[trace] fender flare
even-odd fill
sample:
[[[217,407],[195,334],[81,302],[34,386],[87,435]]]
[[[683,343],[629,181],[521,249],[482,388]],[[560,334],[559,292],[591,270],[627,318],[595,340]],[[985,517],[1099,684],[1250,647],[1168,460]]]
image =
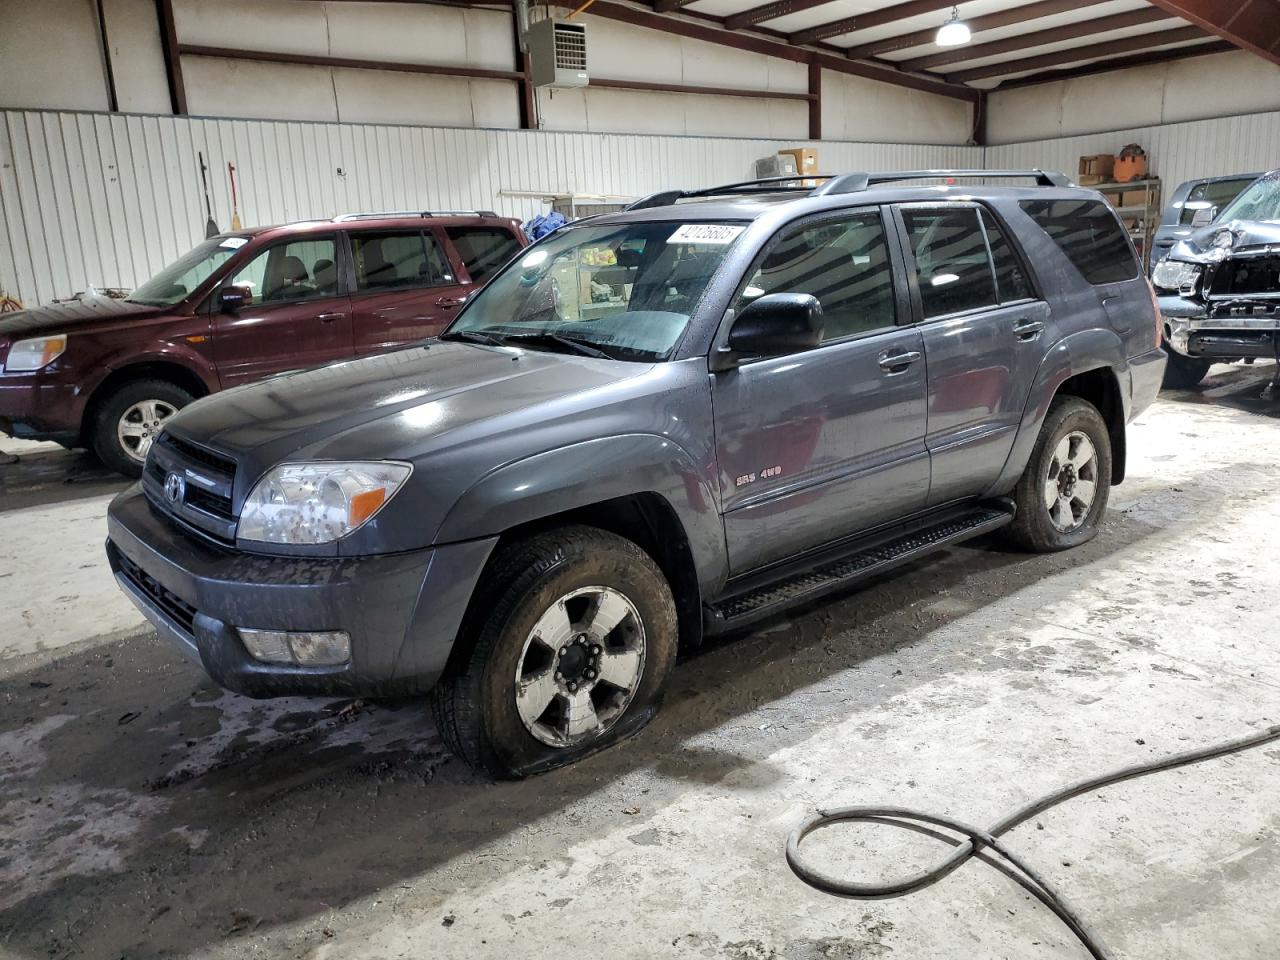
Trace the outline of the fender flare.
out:
[[[1127,422],[1132,398],[1124,343],[1115,332],[1102,328],[1094,328],[1074,333],[1062,338],[1046,352],[1029,392],[1015,440],[998,479],[991,489],[991,494],[1005,494],[1014,487],[1029,461],[1051,403],[1063,383],[1072,377],[1098,369],[1107,369],[1115,378],[1123,410],[1122,424]]]
[[[581,442],[535,454],[491,471],[466,490],[447,511],[434,540],[440,544],[495,536],[523,524],[629,495],[654,494],[666,501],[682,526],[704,594],[727,577],[727,555],[716,495],[710,482],[713,466],[699,465],[685,449],[670,438],[649,434],[624,434]]]

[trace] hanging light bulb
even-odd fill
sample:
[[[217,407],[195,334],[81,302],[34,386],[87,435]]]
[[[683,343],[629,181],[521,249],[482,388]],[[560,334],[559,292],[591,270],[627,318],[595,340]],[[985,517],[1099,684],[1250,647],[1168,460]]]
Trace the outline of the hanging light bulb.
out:
[[[971,31],[968,25],[959,18],[958,7],[953,7],[951,18],[938,30],[935,41],[938,46],[946,47],[962,45],[971,41]]]

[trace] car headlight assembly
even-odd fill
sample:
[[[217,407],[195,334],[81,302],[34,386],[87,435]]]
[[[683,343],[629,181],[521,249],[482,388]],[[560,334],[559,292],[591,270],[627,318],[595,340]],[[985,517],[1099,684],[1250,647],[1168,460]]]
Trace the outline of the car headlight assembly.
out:
[[[17,341],[11,345],[3,369],[10,372],[32,372],[46,367],[65,352],[67,345],[67,335],[58,335]]]
[[[1152,279],[1153,285],[1159,289],[1177,291],[1185,287],[1192,288],[1198,279],[1201,269],[1199,265],[1182,261],[1166,259],[1157,264]]]
[[[281,544],[320,544],[334,542],[350,534],[372,519],[400,488],[412,472],[412,465],[400,462],[309,462],[280,464],[266,473],[256,484],[241,509],[237,537],[242,540]]]

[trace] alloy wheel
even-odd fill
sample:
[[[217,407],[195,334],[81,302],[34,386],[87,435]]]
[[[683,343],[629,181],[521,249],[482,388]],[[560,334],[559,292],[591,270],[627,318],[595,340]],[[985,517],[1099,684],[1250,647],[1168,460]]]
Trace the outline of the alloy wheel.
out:
[[[166,423],[179,409],[169,402],[157,399],[145,399],[133,404],[125,410],[117,424],[117,439],[122,450],[133,460],[140,463],[144,461],[150,448]]]
[[[1059,532],[1068,533],[1084,525],[1097,494],[1097,454],[1094,444],[1086,434],[1080,431],[1073,431],[1065,436],[1054,449],[1043,484],[1043,498],[1051,521]]]
[[[645,669],[645,628],[635,605],[621,592],[606,586],[588,586],[563,595],[544,612],[526,638],[515,676],[515,703],[526,730],[540,742],[553,747],[573,746],[603,735],[624,713],[634,697]]]

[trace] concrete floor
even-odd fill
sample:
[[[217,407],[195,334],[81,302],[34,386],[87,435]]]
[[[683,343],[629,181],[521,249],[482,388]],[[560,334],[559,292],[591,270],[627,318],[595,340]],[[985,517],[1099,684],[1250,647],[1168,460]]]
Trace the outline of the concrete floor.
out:
[[[1262,394],[1271,368],[1218,368],[1200,391],[1167,395],[1131,429],[1130,472],[1096,541],[1065,556],[1024,556],[981,541],[683,660],[662,716],[637,738],[573,768],[522,783],[485,783],[445,757],[422,704],[294,699],[259,703],[221,692],[155,638],[115,591],[102,561],[103,509],[116,482],[82,456],[32,448],[0,474],[0,957],[127,957],[487,958],[587,956],[807,960],[1084,957],[1057,920],[1010,880],[971,862],[931,889],[892,901],[843,901],[811,891],[789,873],[782,856],[786,834],[815,805],[898,802],[984,824],[1061,782],[1280,723],[1280,647],[1273,641],[1280,566],[1280,402]],[[1067,894],[1122,958],[1275,958],[1280,937],[1280,749],[1265,749],[1127,784],[1073,801],[1014,831],[1009,841]],[[922,836],[853,826],[814,837],[822,862],[862,877],[892,876],[944,849]]]

